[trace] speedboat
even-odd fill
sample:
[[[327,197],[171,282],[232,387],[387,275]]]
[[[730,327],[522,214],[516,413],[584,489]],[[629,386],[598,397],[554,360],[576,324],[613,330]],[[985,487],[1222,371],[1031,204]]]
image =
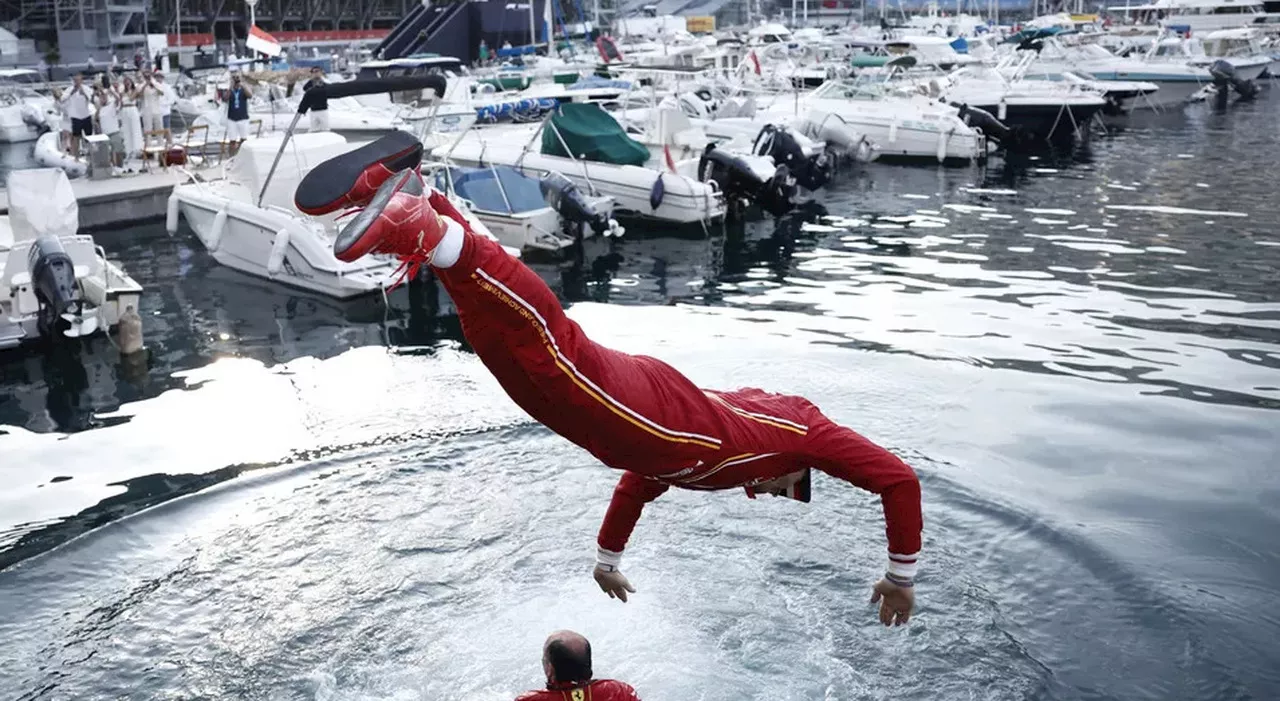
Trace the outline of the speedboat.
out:
[[[1067,43],[1067,39],[1077,39],[1074,35],[1043,36],[1038,60],[1026,68],[1024,77],[1031,79],[1070,80],[1073,75],[1097,81],[1110,99],[1133,109],[1159,109],[1182,106],[1213,80],[1207,69],[1185,63],[1167,62],[1148,62],[1129,57],[1118,56],[1096,42]],[[1132,86],[1135,81],[1140,89],[1143,83],[1156,86],[1155,92],[1140,92]]]
[[[471,166],[506,165],[539,178],[550,171],[563,174],[587,194],[613,197],[617,211],[633,217],[682,224],[704,223],[723,218],[727,210],[727,194],[718,179],[699,175],[708,172],[725,172],[724,165],[700,169],[701,159],[672,163],[654,163],[649,149],[628,136],[619,124],[594,102],[563,103],[541,123],[468,130],[460,134],[428,134],[423,137],[434,159]]]
[[[966,111],[925,95],[895,91],[884,83],[865,81],[832,80],[798,100],[796,107],[790,97],[765,108],[765,115],[793,114],[825,129],[835,121],[867,137],[877,148],[880,159],[897,160],[931,159],[940,162],[971,162],[988,156],[988,137],[998,138],[1007,131],[990,115],[977,110]],[[902,57],[894,61],[913,62],[912,57]]]
[[[1034,60],[1034,53],[1025,52],[1022,57],[1012,56],[993,67],[970,65],[943,76],[919,79],[915,84],[918,90],[934,98],[953,104],[961,104],[993,114],[997,120],[1014,131],[1019,140],[1038,139],[1053,140],[1071,137],[1087,128],[1094,116],[1109,104],[1101,93],[1084,82],[1025,80],[1022,75],[1027,65]],[[1017,66],[1010,66],[1008,61],[1017,61]]]
[[[293,134],[293,126],[323,93],[333,98],[360,94],[361,90],[386,93],[387,87],[406,89],[422,85],[426,77],[359,80],[313,88],[301,102],[291,125],[282,135],[247,140],[228,164],[224,178],[207,181],[194,180],[176,187],[169,198],[166,225],[170,234],[177,231],[180,219],[186,220],[202,244],[218,263],[252,275],[340,299],[381,292],[395,284],[402,269],[394,257],[371,255],[354,262],[338,261],[333,252],[333,243],[340,229],[339,214],[316,215],[308,213],[310,201],[342,198],[351,183],[318,182],[307,178],[312,168],[332,158],[361,149],[377,150],[378,158],[396,170],[418,166],[422,156],[422,143],[408,132],[395,131],[374,142],[362,145],[333,132]],[[459,207],[476,233],[494,238],[481,221]],[[507,248],[518,257],[519,249]]]
[[[593,235],[620,236],[625,232],[611,216],[613,201],[610,197],[584,197],[573,182],[559,173],[549,172],[537,180],[508,166],[467,167],[439,164],[423,165],[423,177],[434,177],[435,188],[455,200],[461,200],[503,245],[518,249],[559,251]]]
[[[28,169],[9,172],[6,183],[9,199],[9,213],[0,217],[0,269],[4,278],[0,286],[0,350],[44,339],[56,343],[59,339],[83,337],[115,328],[126,311],[138,312],[142,287],[107,257],[91,236],[79,234],[78,202],[65,173],[57,169]]]

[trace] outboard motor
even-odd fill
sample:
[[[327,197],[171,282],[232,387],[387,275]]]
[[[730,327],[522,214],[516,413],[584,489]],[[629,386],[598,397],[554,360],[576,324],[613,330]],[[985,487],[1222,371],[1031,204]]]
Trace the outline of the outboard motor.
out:
[[[753,201],[775,216],[780,216],[790,210],[796,186],[795,180],[786,166],[779,166],[773,176],[767,180],[761,177],[743,160],[718,149],[714,143],[709,143],[705,149],[698,166],[699,179],[704,182],[715,181],[729,201]]]
[[[1259,89],[1253,81],[1240,78],[1237,74],[1233,65],[1228,61],[1219,59],[1208,68],[1213,79],[1216,93],[1216,102],[1219,107],[1225,106],[1230,89],[1234,88],[1242,99],[1251,99],[1257,95]]]
[[[580,230],[580,225],[585,222],[599,236],[622,236],[623,230],[616,221],[599,212],[586,200],[573,182],[559,172],[549,171],[538,182],[544,200],[568,223],[572,224],[575,232]]]
[[[966,104],[948,103],[959,109],[959,117],[968,125],[978,128],[989,137],[993,138],[1008,146],[1014,141],[1016,136],[1013,130],[999,121],[996,117],[989,112],[980,108],[972,107]]]
[[[754,140],[753,155],[772,157],[775,164],[786,167],[797,183],[810,191],[814,191],[826,184],[830,177],[833,164],[825,151],[819,154],[812,160],[806,157],[796,138],[784,128],[771,124],[766,124]]]
[[[58,238],[54,236],[42,236],[29,249],[28,268],[40,309],[38,317],[38,330],[42,336],[53,337],[58,329],[71,338],[92,333],[96,328],[96,318],[83,319],[84,306],[79,294],[73,262]]]

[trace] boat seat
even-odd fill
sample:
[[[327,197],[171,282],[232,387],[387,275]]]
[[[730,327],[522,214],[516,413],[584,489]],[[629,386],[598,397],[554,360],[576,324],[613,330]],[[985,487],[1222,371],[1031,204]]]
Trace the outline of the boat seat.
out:
[[[332,212],[344,205],[345,199],[366,169],[379,163],[391,173],[419,166],[423,155],[423,144],[408,131],[395,131],[352,151],[333,157],[312,168],[301,181],[295,190],[294,203],[299,211],[315,216]]]

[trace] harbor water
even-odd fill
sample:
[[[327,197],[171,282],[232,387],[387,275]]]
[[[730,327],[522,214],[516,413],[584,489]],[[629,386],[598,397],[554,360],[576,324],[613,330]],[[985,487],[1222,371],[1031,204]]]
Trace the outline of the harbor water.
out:
[[[625,605],[602,594],[590,576],[597,530],[618,475],[524,416],[466,347],[446,298],[431,284],[346,304],[300,293],[215,266],[189,231],[170,237],[160,222],[100,239],[141,284],[148,359],[122,360],[109,339],[95,338],[71,353],[8,352],[0,365],[0,699],[176,698],[241,699],[506,699],[541,685],[540,644],[549,631],[571,627],[592,640],[597,676],[625,679],[646,699],[1272,699],[1280,697],[1280,554],[1280,210],[1275,185],[1280,89],[1270,88],[1256,102],[1135,116],[1071,152],[995,160],[983,168],[873,165],[852,172],[796,213],[683,238],[635,230],[619,241],[590,240],[578,257],[530,260],[590,335],[611,346],[665,358],[707,388],[752,386],[806,395],[831,416],[896,452],[919,472],[926,524],[915,615],[906,629],[880,627],[868,597],[885,564],[884,522],[876,497],[819,474],[812,503],[673,490],[646,508],[621,567],[638,590]]]

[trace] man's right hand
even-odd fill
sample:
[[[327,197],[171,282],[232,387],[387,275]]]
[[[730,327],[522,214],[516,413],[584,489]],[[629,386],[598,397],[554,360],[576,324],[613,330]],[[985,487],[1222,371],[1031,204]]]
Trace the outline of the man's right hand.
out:
[[[628,591],[633,594],[636,590],[619,570],[610,571],[597,566],[592,573],[599,587],[612,598],[617,598],[626,603]]]

